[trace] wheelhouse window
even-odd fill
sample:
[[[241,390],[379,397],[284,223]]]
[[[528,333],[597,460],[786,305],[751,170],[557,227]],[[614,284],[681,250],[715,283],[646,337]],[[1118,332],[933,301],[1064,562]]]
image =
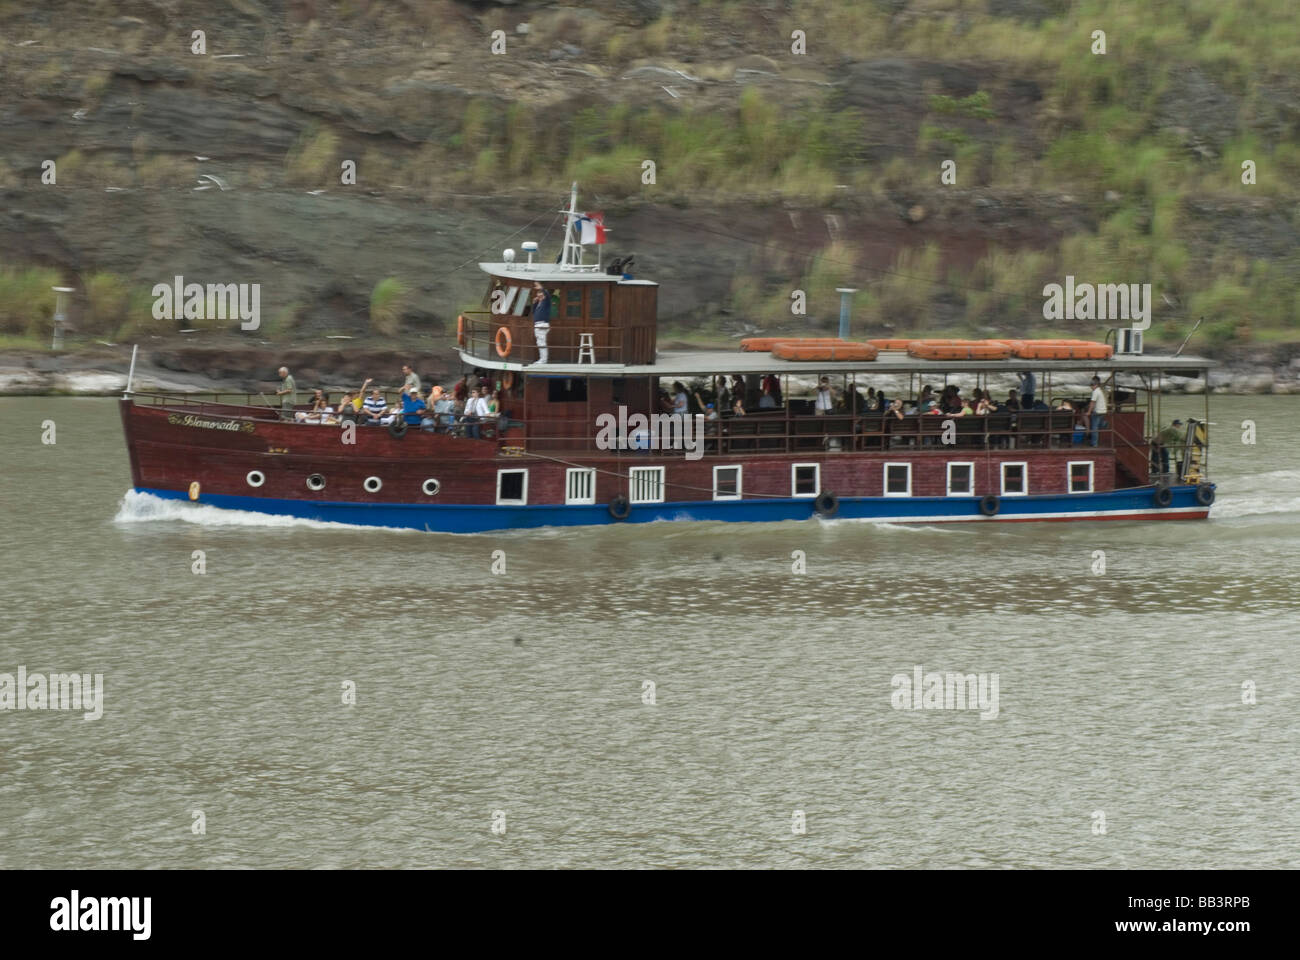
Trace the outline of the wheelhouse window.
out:
[[[1083,461],[1081,462],[1069,462],[1068,467],[1069,493],[1088,493],[1093,491],[1094,461]]]
[[[566,504],[595,504],[595,486],[596,470],[586,468],[571,468],[566,470]]]
[[[946,491],[948,496],[974,496],[974,462],[949,462],[947,466],[947,478]]]
[[[571,319],[582,319],[583,290],[581,286],[576,285],[567,288],[565,292],[564,311],[565,317]]]
[[[714,466],[713,471],[713,499],[718,500],[732,500],[741,499],[742,491],[741,466]]]
[[[574,378],[553,378],[548,381],[548,402],[584,402],[588,399],[587,382],[586,378],[576,377]]]
[[[820,491],[819,464],[793,464],[791,469],[792,497],[816,497]]]
[[[527,470],[498,470],[496,504],[501,505],[522,505],[527,503]]]
[[[1027,486],[1027,464],[1023,462],[1001,463],[1001,494],[1005,496],[1026,495],[1028,491]]]
[[[605,319],[605,299],[606,291],[604,285],[594,285],[588,288],[588,320]]]
[[[633,503],[649,503],[664,502],[664,467],[633,467],[629,472],[629,500]]]
[[[884,468],[884,496],[911,496],[911,463],[885,463]]]

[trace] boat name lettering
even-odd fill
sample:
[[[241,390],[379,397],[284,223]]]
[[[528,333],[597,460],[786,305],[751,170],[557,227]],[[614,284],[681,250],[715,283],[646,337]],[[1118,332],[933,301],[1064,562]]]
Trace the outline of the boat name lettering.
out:
[[[249,433],[255,432],[255,425],[249,422],[213,420],[202,419],[191,415],[172,414],[168,416],[168,424]]]

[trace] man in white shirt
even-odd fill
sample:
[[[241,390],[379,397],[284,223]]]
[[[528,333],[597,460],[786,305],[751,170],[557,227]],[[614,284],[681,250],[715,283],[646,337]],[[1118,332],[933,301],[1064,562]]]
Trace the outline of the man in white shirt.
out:
[[[833,402],[829,379],[823,376],[820,381],[815,400],[815,415],[822,416],[826,415],[833,409]]]
[[[480,428],[480,421],[489,416],[488,403],[485,387],[481,387],[479,392],[470,395],[465,402],[463,421],[466,425],[466,436],[475,439],[481,439]]]
[[[1092,379],[1092,390],[1090,402],[1087,409],[1090,429],[1089,436],[1089,445],[1095,448],[1098,444],[1098,431],[1104,424],[1104,417],[1108,411],[1106,398],[1099,377],[1095,376]]]

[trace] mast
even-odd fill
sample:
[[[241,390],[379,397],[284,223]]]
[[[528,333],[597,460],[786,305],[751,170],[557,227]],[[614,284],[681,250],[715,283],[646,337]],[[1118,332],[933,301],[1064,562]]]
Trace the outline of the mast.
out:
[[[576,208],[577,185],[575,180],[571,185],[570,203],[568,210],[559,211],[566,215],[566,222],[563,249],[559,269],[566,271],[580,270],[599,273],[600,265],[599,248],[597,252],[597,261],[595,265],[584,264],[579,222],[580,216]]]

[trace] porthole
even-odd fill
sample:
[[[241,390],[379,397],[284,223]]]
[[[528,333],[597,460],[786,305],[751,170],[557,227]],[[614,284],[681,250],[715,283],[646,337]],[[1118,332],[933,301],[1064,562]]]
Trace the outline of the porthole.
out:
[[[363,485],[364,489],[369,493],[377,493],[382,487],[382,480],[376,476],[369,476],[364,480]]]
[[[318,491],[324,489],[326,482],[324,476],[318,473],[313,473],[306,478],[306,485],[309,490]]]
[[[246,475],[246,481],[248,485],[255,488],[260,487],[265,483],[265,476],[261,471],[253,470]]]
[[[440,490],[440,483],[437,479],[429,478],[424,481],[422,487],[423,493],[428,496],[436,496]]]

